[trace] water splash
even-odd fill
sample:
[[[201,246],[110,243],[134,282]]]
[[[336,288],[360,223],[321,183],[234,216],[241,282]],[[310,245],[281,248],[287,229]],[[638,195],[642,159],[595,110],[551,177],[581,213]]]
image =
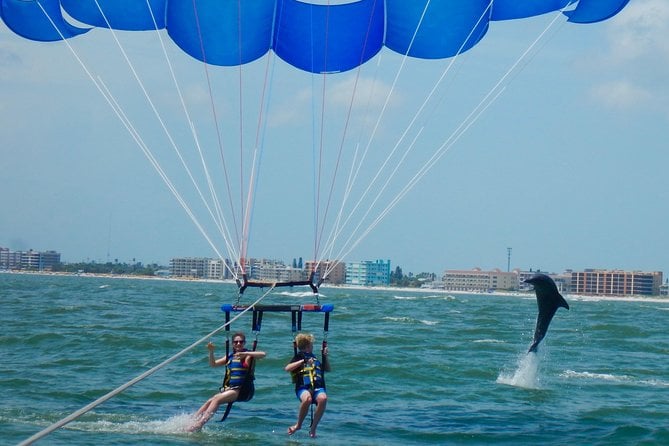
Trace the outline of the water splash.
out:
[[[80,421],[72,423],[68,426],[69,429],[93,432],[109,432],[131,434],[160,434],[164,435],[183,434],[187,434],[187,428],[193,423],[193,418],[191,414],[176,415],[164,420],[129,420],[121,421],[108,419],[93,421]]]
[[[538,373],[541,360],[538,355],[534,353],[527,353],[529,354],[524,354],[519,357],[518,363],[515,371],[511,373],[507,371],[502,371],[498,377],[496,382],[517,387],[532,389],[539,389],[539,377]]]

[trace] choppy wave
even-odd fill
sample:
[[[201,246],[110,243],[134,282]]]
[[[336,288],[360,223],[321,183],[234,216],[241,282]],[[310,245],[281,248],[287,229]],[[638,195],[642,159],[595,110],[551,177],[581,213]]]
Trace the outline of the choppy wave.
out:
[[[666,357],[669,345],[664,303],[582,301],[570,311],[557,313],[537,355],[525,354],[536,316],[536,300],[461,294],[452,302],[443,301],[449,297],[430,292],[411,299],[412,292],[328,288],[328,303],[335,304],[327,337],[333,369],[327,376],[329,404],[319,430],[320,442],[330,445],[472,444],[517,444],[519,439],[528,444],[669,444]],[[238,300],[236,285],[220,283],[116,280],[106,289],[109,279],[48,277],[5,277],[0,277],[0,344],[2,351],[0,370],[0,444],[15,444],[176,354],[223,323],[220,304]],[[205,344],[198,345],[172,363],[52,435],[43,443],[57,446],[120,445],[256,444],[281,445],[311,442],[305,429],[289,439],[285,429],[295,421],[298,404],[291,381],[283,366],[291,359],[293,334],[290,313],[265,314],[258,348],[268,353],[256,366],[256,394],[252,402],[236,404],[225,423],[210,422],[197,435],[182,432],[191,415],[220,385],[223,370],[209,368]],[[266,303],[313,302],[312,292],[283,291],[271,294]],[[302,327],[322,339],[323,314],[305,313]],[[230,329],[250,332],[251,313],[234,322]],[[250,303],[267,290],[248,289],[242,303]],[[225,333],[213,336],[218,355],[223,349]]]
[[[439,324],[439,321],[433,320],[426,320],[410,317],[396,317],[386,316],[382,318],[387,321],[396,322],[410,324],[421,324],[431,326]]]

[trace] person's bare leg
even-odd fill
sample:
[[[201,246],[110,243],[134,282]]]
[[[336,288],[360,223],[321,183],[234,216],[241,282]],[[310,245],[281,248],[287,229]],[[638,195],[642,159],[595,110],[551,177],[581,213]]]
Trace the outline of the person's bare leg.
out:
[[[301,400],[298,412],[298,416],[296,424],[288,428],[288,434],[291,435],[297,431],[301,429],[302,424],[305,418],[312,401],[311,393],[305,391],[301,395]]]
[[[217,411],[221,404],[232,402],[236,400],[239,394],[238,390],[233,390],[231,389],[215,395],[205,402],[195,415],[195,422],[186,431],[192,432],[200,430],[211,418]]]
[[[316,430],[319,423],[325,411],[327,403],[327,396],[324,392],[317,397],[316,401],[317,405],[311,427],[310,432],[310,437],[316,437]]]

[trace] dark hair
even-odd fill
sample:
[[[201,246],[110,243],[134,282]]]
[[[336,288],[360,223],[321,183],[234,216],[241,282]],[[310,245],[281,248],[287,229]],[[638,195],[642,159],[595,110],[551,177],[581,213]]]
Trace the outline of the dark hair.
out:
[[[244,342],[246,340],[245,335],[243,332],[237,332],[233,334],[232,338],[234,341],[234,338],[239,337],[241,337]]]

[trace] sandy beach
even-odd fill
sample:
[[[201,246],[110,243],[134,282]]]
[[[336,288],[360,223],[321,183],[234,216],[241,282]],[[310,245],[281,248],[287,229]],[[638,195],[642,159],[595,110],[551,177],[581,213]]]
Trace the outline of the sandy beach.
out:
[[[378,291],[422,293],[426,294],[435,293],[449,295],[474,295],[485,296],[516,297],[528,299],[534,298],[534,292],[504,291],[485,292],[477,291],[446,290],[437,288],[409,288],[403,287],[379,286],[338,285],[324,284],[319,287],[324,290],[331,289],[344,289]],[[160,277],[154,276],[102,274],[81,273],[43,272],[12,271],[3,270],[0,274],[19,274],[53,276],[72,276],[94,278],[149,280],[180,282],[189,282],[235,284],[235,280]],[[669,296],[618,296],[596,295],[582,295],[563,293],[566,300],[599,301],[624,301],[637,302],[641,301],[648,302],[664,303],[669,302]]]

